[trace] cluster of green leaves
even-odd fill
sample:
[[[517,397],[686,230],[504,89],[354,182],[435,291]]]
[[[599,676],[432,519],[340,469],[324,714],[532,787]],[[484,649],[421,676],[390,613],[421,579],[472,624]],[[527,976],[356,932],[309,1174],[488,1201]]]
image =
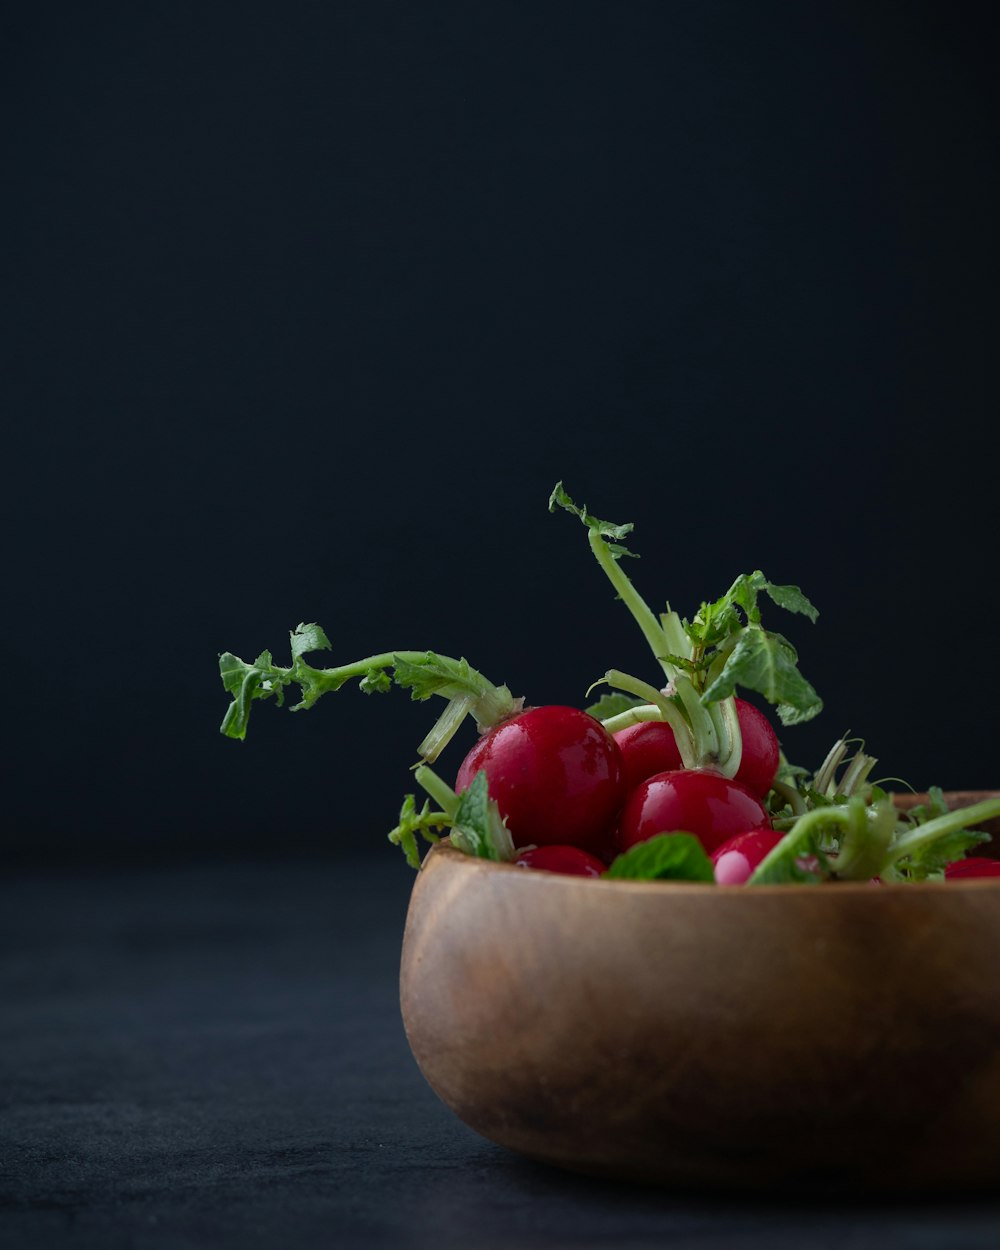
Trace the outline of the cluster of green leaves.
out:
[[[815,623],[819,613],[797,586],[773,584],[760,570],[740,575],[723,597],[711,603],[703,603],[695,617],[683,625],[693,647],[688,669],[706,704],[716,702],[735,694],[739,687],[760,694],[777,708],[779,718],[785,726],[809,720],[822,709],[822,702],[814,688],[798,670],[798,652],[783,634],[762,628],[759,600],[763,594],[787,612],[802,614]]]
[[[949,811],[940,788],[931,789],[928,802],[905,812],[897,808],[886,791],[876,786],[848,796],[809,789],[809,810],[792,819],[785,836],[753,873],[749,885],[842,880],[926,881],[943,879],[945,866],[964,857],[970,849],[990,840],[988,833],[968,827],[997,814],[1000,804],[992,800],[964,809]]]
[[[221,733],[232,738],[244,740],[253,700],[271,698],[280,706],[284,704],[284,691],[289,685],[298,684],[302,696],[292,711],[311,707],[325,690],[339,688],[302,659],[308,653],[330,649],[331,644],[320,625],[300,623],[290,634],[292,663],[288,668],[275,665],[270,650],[264,650],[251,664],[227,651],[219,657],[219,668],[224,687],[233,696],[221,726]]]
[[[763,596],[782,609],[816,622],[818,611],[797,586],[773,583],[759,570],[739,576],[720,599],[703,603],[693,619],[681,619],[670,609],[657,617],[619,566],[622,556],[636,556],[622,541],[633,529],[632,523],[618,524],[602,520],[574,502],[560,481],[550,495],[549,510],[560,507],[578,518],[588,528],[592,549],[618,593],[639,624],[656,657],[670,678],[682,674],[690,680],[706,706],[732,697],[739,688],[759,694],[776,707],[781,722],[787,726],[811,719],[822,709],[822,700],[799,671],[797,650],[784,635],[763,627],[760,603]]]
[[[432,809],[428,799],[419,810],[414,795],[408,794],[404,800],[397,825],[388,835],[389,841],[401,847],[409,864],[418,869],[420,865],[417,835],[433,845],[445,830],[450,832],[451,845],[471,856],[498,862],[509,862],[514,858],[515,850],[510,834],[495,802],[488,796],[488,783],[485,771],[479,770],[466,790],[459,795],[428,767],[422,765],[415,773],[417,781],[440,805],[440,810]]]
[[[400,811],[398,823],[388,835],[388,840],[402,849],[409,865],[415,869],[420,867],[420,856],[417,840],[418,835],[431,845],[436,844],[444,832],[451,828],[452,822],[446,813],[431,809],[430,800],[425,800],[421,809],[417,809],[415,797],[412,793],[406,795]]]
[[[877,875],[888,881],[942,880],[945,865],[963,857],[968,850],[990,839],[985,832],[967,829],[964,823],[984,818],[984,812],[996,812],[997,803],[980,805],[981,809],[950,812],[939,789],[931,790],[929,802],[904,813],[898,810],[885,793],[875,788],[870,799],[858,794],[846,798],[822,796],[816,807],[795,820],[783,839],[756,869],[749,884],[812,884],[836,880],[869,880]],[[714,883],[714,868],[700,841],[690,833],[674,832],[654,836],[618,856],[603,876],[615,880],[667,880]]]
[[[960,810],[959,817],[963,823],[961,827],[948,827],[948,822],[955,823],[955,813],[950,812],[940,787],[931,787],[928,792],[928,802],[911,808],[898,830],[895,845],[910,845],[907,854],[895,862],[892,875],[899,879],[910,880],[942,879],[946,866],[965,857],[969,851],[991,841],[990,835],[982,831],[964,827],[964,822],[969,822],[969,809]],[[927,837],[936,827],[942,830],[937,836]]]
[[[440,731],[429,734],[420,753],[426,758],[433,758],[466,714],[472,714],[479,725],[494,723],[519,708],[520,702],[512,698],[506,686],[496,687],[462,658],[457,660],[434,652],[385,652],[342,666],[318,669],[306,662],[305,655],[332,649],[326,633],[318,624],[300,624],[289,634],[292,663],[288,666],[275,665],[271,652],[265,649],[251,664],[228,652],[220,656],[219,667],[225,689],[233,696],[221,726],[221,733],[236,740],[245,738],[252,704],[256,700],[272,698],[279,706],[284,703],[285,691],[291,684],[300,687],[300,698],[291,711],[310,709],[322,695],[339,689],[350,680],[356,679],[363,694],[387,693],[393,684],[410,690],[413,700],[426,700],[435,694],[449,701],[449,708],[439,719]]]

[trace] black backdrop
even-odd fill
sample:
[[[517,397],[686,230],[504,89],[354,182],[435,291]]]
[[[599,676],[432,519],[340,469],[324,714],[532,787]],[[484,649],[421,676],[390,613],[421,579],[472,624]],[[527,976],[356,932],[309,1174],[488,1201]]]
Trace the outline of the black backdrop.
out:
[[[818,626],[788,625],[828,709],[819,722],[784,735],[789,754],[813,761],[843,729],[865,735],[885,773],[955,788],[994,784],[996,474],[991,445],[996,396],[996,76],[982,11],[970,5],[862,3],[372,3],[24,6],[3,19],[5,275],[6,761],[7,854],[48,859],[382,847],[429,713],[398,692],[378,700],[347,689],[300,716],[259,704],[245,745],[217,736],[226,700],[214,669],[218,651],[283,653],[288,627],[315,618],[330,632],[338,662],[401,646],[457,653],[534,702],[573,701],[610,665],[648,672],[642,640],[592,564],[581,527],[545,509],[557,477],[601,515],[635,522],[639,588],[688,612],[749,567],[802,585],[822,610]]]

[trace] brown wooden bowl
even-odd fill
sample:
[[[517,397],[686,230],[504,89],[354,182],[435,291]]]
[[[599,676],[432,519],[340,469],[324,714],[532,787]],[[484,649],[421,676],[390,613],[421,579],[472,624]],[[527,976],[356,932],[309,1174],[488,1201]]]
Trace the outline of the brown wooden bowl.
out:
[[[1000,879],[882,886],[848,884],[723,888],[685,883],[608,881],[565,876],[472,859],[442,844],[429,855],[415,883],[403,942],[400,1003],[411,1048],[426,1079],[444,1102],[473,1129],[507,1148],[578,1172],[671,1185],[797,1191],[814,1187],[887,1192],[983,1188],[1000,1182]],[[949,796],[953,805],[989,796],[979,792]]]

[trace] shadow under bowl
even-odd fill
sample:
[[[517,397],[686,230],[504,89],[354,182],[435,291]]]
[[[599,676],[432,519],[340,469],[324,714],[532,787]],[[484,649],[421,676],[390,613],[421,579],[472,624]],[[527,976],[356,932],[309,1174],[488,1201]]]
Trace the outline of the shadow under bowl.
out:
[[[592,880],[476,860],[443,845],[430,853],[415,883],[402,947],[401,1006],[409,1043],[425,1077],[442,1100],[477,1133],[529,1157],[583,1173],[675,1186],[754,1190],[832,1188],[874,1193],[981,1189],[1000,1182],[1000,878],[879,886],[862,883],[725,888],[685,883]],[[947,796],[954,807],[997,794],[964,792]]]

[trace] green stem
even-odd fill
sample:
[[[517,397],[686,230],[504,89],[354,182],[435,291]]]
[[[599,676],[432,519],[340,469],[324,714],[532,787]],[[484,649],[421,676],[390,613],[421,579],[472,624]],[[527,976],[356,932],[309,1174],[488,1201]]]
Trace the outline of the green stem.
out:
[[[830,798],[836,793],[835,782],[835,775],[847,752],[847,743],[846,738],[841,738],[833,746],[814,777],[814,789]]]
[[[768,884],[771,868],[787,858],[796,858],[799,853],[809,849],[812,832],[831,824],[844,826],[852,819],[846,808],[840,807],[815,808],[799,818],[785,836],[759,864],[747,881],[747,885]]]
[[[679,652],[671,647],[663,626],[630,581],[611,552],[607,543],[596,530],[590,529],[588,535],[591,548],[599,564],[638,624],[655,657],[660,664],[668,679],[674,679],[678,670],[664,657],[668,654],[684,654],[688,648],[686,637]]]
[[[638,723],[652,721],[660,721],[664,719],[658,707],[648,703],[634,707],[607,719],[602,722],[608,733],[612,734]]]
[[[674,688],[690,721],[694,750],[694,758],[700,762],[689,766],[696,767],[709,763],[714,765],[718,763],[720,755],[720,743],[717,730],[708,707],[702,704],[700,697],[689,677],[680,673],[673,681]]]
[[[670,654],[691,658],[692,649],[690,640],[685,631],[680,617],[678,613],[670,609],[668,604],[668,612],[660,614],[659,619],[664,639],[666,643]]]
[[[320,688],[320,693],[334,691],[354,677],[362,678],[369,672],[393,667],[398,658],[414,663],[418,662],[428,653],[417,651],[392,651],[374,655],[347,665],[326,668],[312,669],[313,673],[317,675],[317,684]],[[292,668],[280,671],[293,672]],[[477,677],[483,676],[470,670]]]
[[[441,752],[457,731],[466,716],[472,712],[476,702],[476,696],[472,694],[452,698],[447,706],[418,747],[417,752],[420,757],[429,762],[435,761]]]
[[[886,862],[886,852],[898,821],[898,813],[890,801],[885,801],[868,808],[859,795],[848,804],[847,834],[842,838],[835,864],[835,874],[838,879],[868,881],[880,874]]]
[[[776,779],[771,787],[791,806],[793,814],[797,816],[805,814],[808,809],[804,799],[796,788]]]
[[[901,835],[888,851],[886,862],[891,865],[906,856],[941,837],[1000,816],[1000,799],[991,799],[949,812]]]
[[[841,793],[849,797],[860,790],[877,762],[877,758],[866,755],[860,750],[846,768],[842,779],[838,788]]]
[[[613,687],[634,695],[654,705],[659,711],[662,719],[669,723],[673,730],[679,751],[685,768],[692,768],[700,766],[696,763],[695,744],[691,727],[680,708],[660,691],[643,681],[619,670],[609,670],[603,680]]]
[[[741,763],[743,744],[735,698],[731,696],[723,700],[708,705],[708,711],[715,727],[719,743],[719,756],[718,769],[727,777],[735,777]]]
[[[443,810],[450,820],[454,821],[458,807],[459,797],[452,788],[427,765],[421,765],[415,770],[414,775],[415,780],[425,791]]]

